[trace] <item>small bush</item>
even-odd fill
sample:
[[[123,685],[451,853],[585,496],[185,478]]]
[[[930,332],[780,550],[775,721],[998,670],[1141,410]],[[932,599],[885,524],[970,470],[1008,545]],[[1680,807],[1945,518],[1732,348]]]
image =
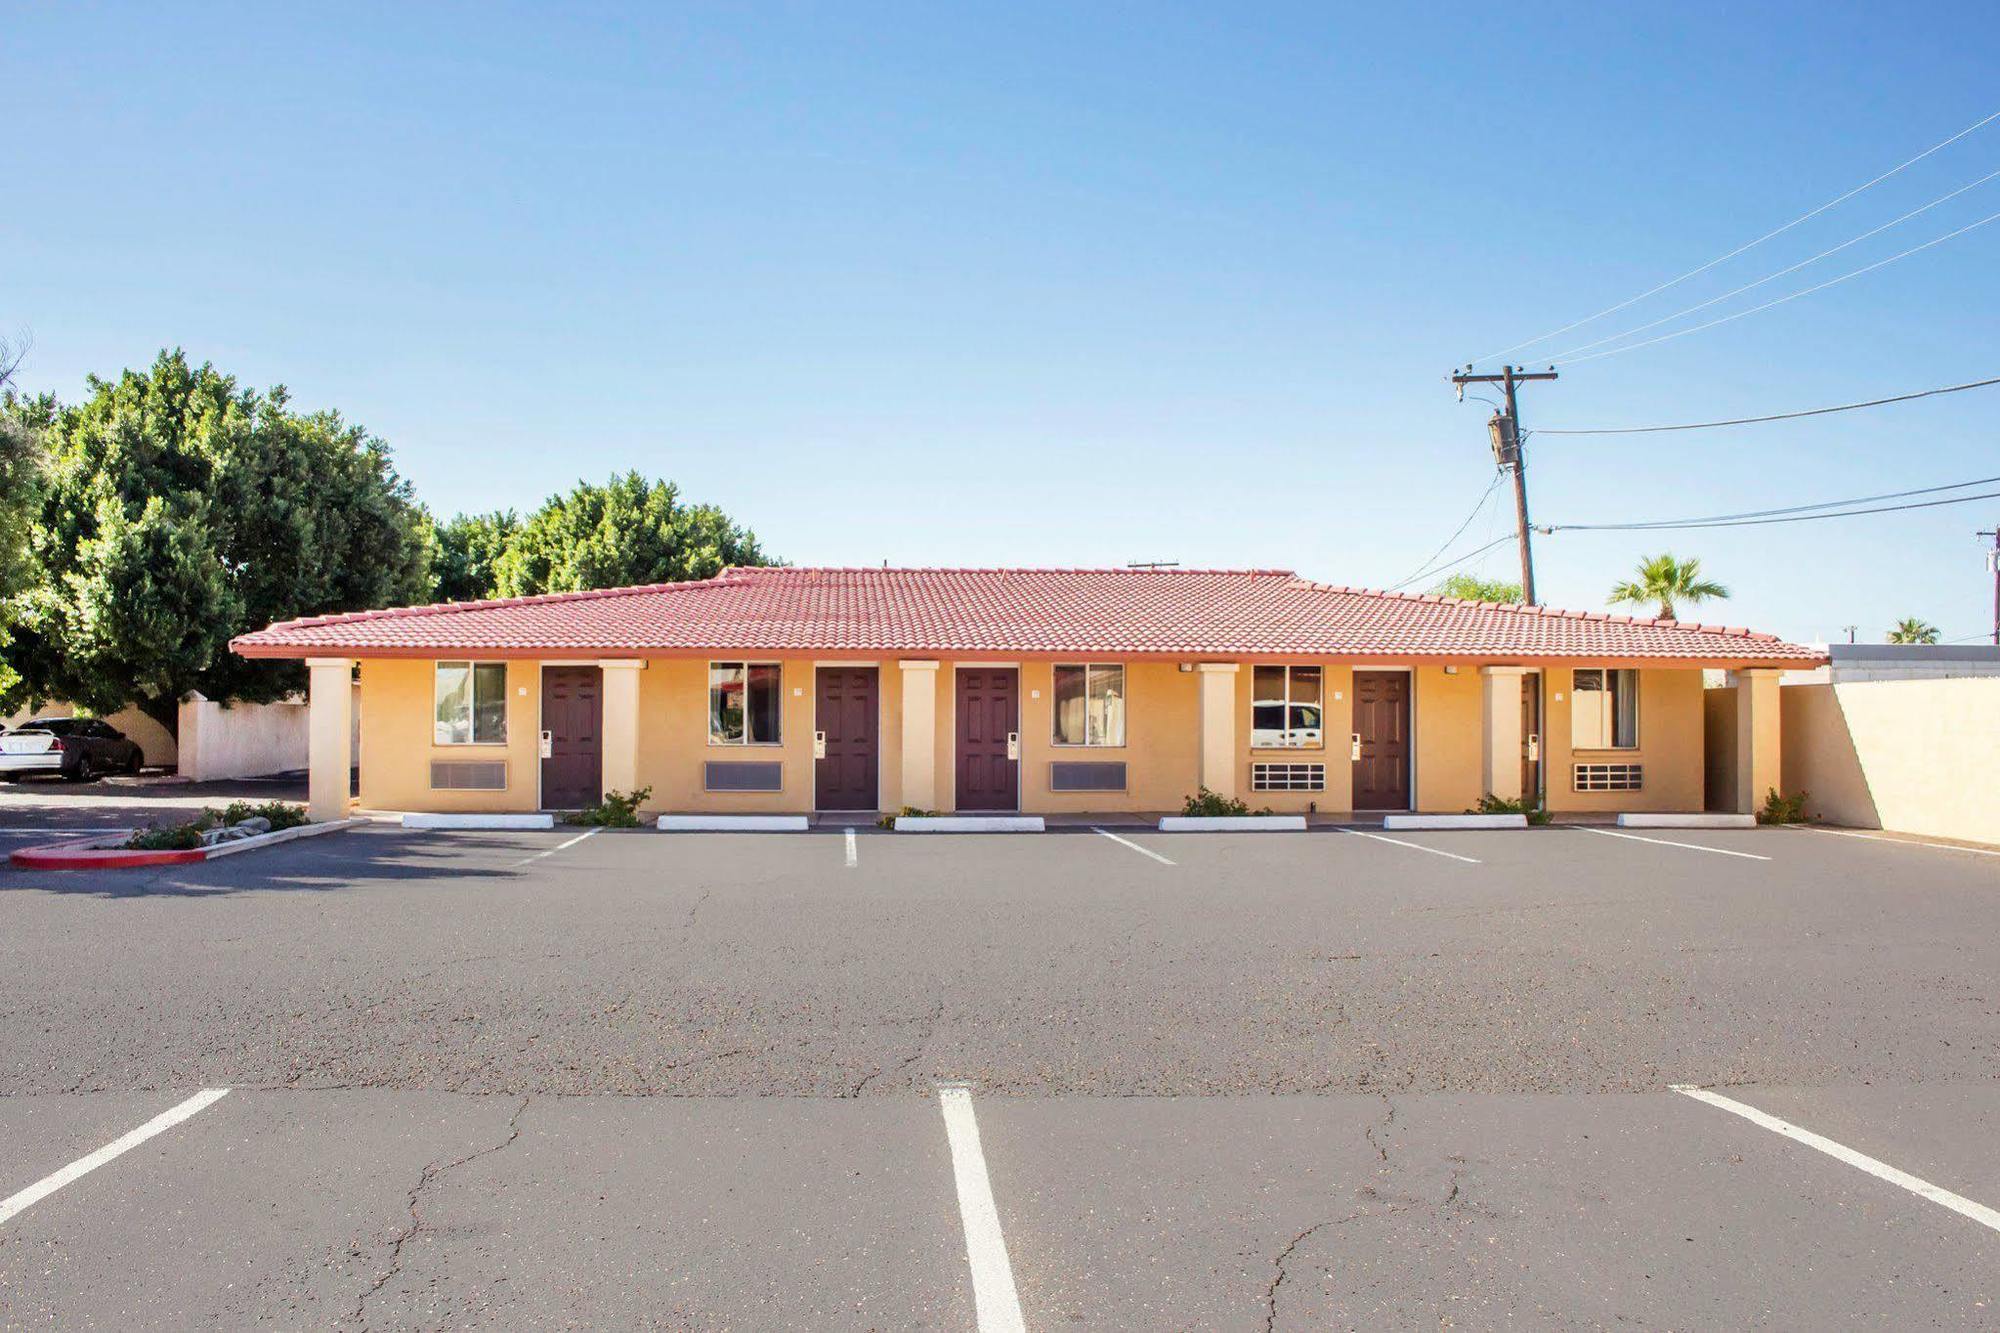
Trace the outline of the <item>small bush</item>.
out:
[[[310,822],[303,806],[274,800],[260,803],[236,800],[224,808],[220,816],[220,822],[225,825],[234,825],[252,818],[262,818],[269,822],[271,832],[301,826]]]
[[[303,806],[277,801],[257,803],[236,800],[222,809],[206,808],[184,822],[151,826],[136,830],[125,845],[131,850],[185,850],[201,847],[203,833],[216,828],[232,826],[252,818],[262,818],[268,821],[272,832],[311,823]]]
[[[1538,800],[1531,798],[1507,799],[1488,794],[1482,797],[1477,807],[1466,813],[1489,814],[1524,814],[1530,825],[1541,826],[1549,824],[1552,817],[1549,811],[1543,808]]]
[[[205,811],[194,819],[182,823],[148,827],[135,830],[124,846],[132,850],[191,850],[202,846],[202,833],[215,826],[214,812]]]
[[[1225,817],[1245,817],[1253,815],[1269,815],[1274,813],[1269,806],[1253,811],[1241,799],[1222,796],[1201,785],[1196,794],[1185,799],[1181,815],[1188,817],[1218,818]]]
[[[1783,796],[1774,788],[1768,789],[1765,804],[1756,816],[1758,823],[1775,825],[1809,822],[1811,817],[1806,813],[1805,807],[1810,793],[1802,791],[1789,796]]]
[[[896,819],[900,817],[937,817],[938,811],[923,809],[912,806],[906,805],[894,813],[882,815],[877,821],[877,826],[884,829],[893,830]]]
[[[641,824],[637,811],[651,796],[651,787],[645,787],[629,792],[608,791],[597,805],[564,816],[568,824],[615,828],[636,828]]]

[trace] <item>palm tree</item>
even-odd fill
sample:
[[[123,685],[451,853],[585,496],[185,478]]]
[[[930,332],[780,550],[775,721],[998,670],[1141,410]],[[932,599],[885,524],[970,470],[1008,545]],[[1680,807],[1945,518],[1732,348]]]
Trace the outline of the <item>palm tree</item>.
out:
[[[1698,557],[1680,561],[1669,552],[1642,558],[1636,569],[1638,580],[1617,583],[1611,591],[1609,601],[1613,604],[1635,604],[1656,603],[1660,619],[1677,619],[1677,605],[1730,597],[1728,589],[1718,583],[1700,578],[1701,563]]]
[[[1888,633],[1887,642],[1893,644],[1937,644],[1940,637],[1940,630],[1916,617],[1905,617]]]

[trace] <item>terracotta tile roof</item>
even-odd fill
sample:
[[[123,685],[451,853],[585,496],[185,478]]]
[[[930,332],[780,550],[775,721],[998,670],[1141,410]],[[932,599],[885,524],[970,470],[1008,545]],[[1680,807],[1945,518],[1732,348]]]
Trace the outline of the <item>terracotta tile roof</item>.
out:
[[[1684,659],[1818,663],[1825,653],[1744,629],[1373,591],[1317,583],[1280,570],[740,568],[703,581],[364,612],[283,622],[233,640],[232,647],[245,656],[380,655],[632,656],[706,651],[1044,655],[1316,656],[1394,661],[1423,658]]]

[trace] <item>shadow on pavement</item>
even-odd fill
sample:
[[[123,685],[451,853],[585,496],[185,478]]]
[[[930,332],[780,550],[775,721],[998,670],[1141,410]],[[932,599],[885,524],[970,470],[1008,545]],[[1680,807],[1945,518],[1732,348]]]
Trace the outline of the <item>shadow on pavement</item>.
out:
[[[0,861],[0,893],[24,891],[118,899],[150,897],[211,898],[255,892],[326,892],[353,888],[363,884],[512,878],[512,867],[467,864],[466,842],[407,835],[396,828],[357,828],[200,863],[122,870],[45,871],[16,869]]]

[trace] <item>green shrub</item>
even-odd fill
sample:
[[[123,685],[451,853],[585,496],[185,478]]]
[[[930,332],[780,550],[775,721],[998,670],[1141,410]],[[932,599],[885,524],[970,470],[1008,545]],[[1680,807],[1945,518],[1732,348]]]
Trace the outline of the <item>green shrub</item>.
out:
[[[1211,818],[1230,817],[1246,817],[1252,815],[1269,815],[1274,813],[1268,806],[1253,812],[1242,799],[1222,796],[1201,785],[1196,794],[1185,799],[1182,811],[1182,816]]]
[[[221,813],[220,822],[225,825],[233,825],[251,818],[263,818],[270,823],[271,832],[301,826],[310,822],[303,806],[274,800],[260,803],[236,801],[226,806]]]
[[[564,816],[568,824],[616,828],[636,828],[641,824],[637,811],[651,796],[651,787],[645,787],[629,792],[608,791],[597,805]]]
[[[1534,798],[1508,799],[1488,794],[1482,797],[1477,807],[1466,813],[1489,814],[1524,814],[1530,825],[1540,826],[1550,824],[1552,815]]]
[[[882,815],[877,821],[877,827],[893,830],[896,819],[900,817],[937,817],[938,811],[922,809],[906,804],[899,812]]]
[[[202,833],[216,826],[217,818],[215,811],[204,811],[192,819],[181,823],[151,826],[135,830],[124,845],[130,850],[187,850],[202,847]]]
[[[1808,822],[1812,818],[1806,812],[1805,807],[1810,793],[1804,791],[1788,796],[1782,796],[1774,789],[1768,789],[1765,804],[1756,816],[1758,823],[1776,825]]]
[[[236,800],[220,810],[208,807],[184,822],[150,826],[136,830],[124,845],[130,850],[185,850],[201,847],[201,834],[212,829],[234,825],[252,818],[263,818],[269,822],[271,832],[311,823],[302,806],[276,801],[257,803]]]

